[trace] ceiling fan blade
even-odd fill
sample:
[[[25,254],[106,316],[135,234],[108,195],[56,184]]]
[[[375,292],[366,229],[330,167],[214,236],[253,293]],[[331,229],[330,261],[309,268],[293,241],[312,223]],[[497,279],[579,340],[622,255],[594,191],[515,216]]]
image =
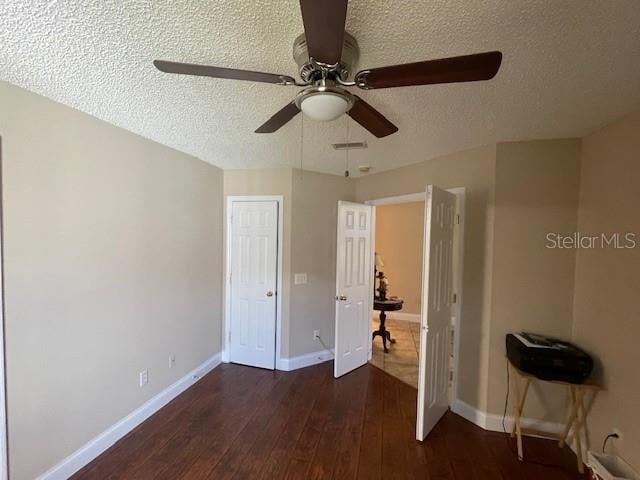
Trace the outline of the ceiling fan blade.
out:
[[[309,56],[319,62],[332,65],[340,61],[342,52],[347,8],[347,0],[300,0],[300,3],[304,26],[308,52]]]
[[[502,54],[498,51],[492,51],[483,53],[391,66],[371,69],[358,72],[355,77],[355,82],[360,88],[371,89],[434,84],[489,80],[497,74],[502,60]]]
[[[159,60],[154,60],[153,62],[157,69],[163,72],[190,75],[237,80],[242,80],[267,83],[283,85],[295,84],[295,79],[290,76],[236,69],[174,62]]]
[[[355,95],[355,102],[352,108],[347,113],[352,118],[376,137],[380,138],[385,137],[398,131],[398,128],[379,112],[361,98]]]
[[[272,133],[278,130],[297,115],[300,111],[295,102],[291,102],[276,113],[255,131],[255,133]]]

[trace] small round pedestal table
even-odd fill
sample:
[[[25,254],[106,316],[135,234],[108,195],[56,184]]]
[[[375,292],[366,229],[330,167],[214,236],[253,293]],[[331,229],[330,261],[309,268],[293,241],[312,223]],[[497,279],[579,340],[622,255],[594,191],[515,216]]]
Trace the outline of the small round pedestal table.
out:
[[[386,315],[385,311],[397,311],[402,309],[403,303],[403,299],[388,299],[386,300],[374,299],[374,310],[380,311],[380,324],[378,330],[374,331],[372,337],[372,342],[376,336],[381,336],[383,343],[385,353],[389,352],[387,345],[387,340],[392,343],[397,342],[391,336],[390,332],[385,328]]]

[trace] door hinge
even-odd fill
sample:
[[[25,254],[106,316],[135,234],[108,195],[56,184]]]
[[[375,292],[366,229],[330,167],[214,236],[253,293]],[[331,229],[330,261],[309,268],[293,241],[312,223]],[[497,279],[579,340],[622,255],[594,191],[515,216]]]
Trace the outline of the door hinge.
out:
[[[457,303],[457,294],[455,293],[454,292],[452,298],[452,302],[453,304]]]
[[[455,222],[458,226],[460,223],[460,214],[456,214],[455,217]]]

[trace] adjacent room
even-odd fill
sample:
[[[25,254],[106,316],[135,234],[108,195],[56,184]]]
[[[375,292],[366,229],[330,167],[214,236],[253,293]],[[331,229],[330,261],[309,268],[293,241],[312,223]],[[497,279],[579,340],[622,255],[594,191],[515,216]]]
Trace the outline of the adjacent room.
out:
[[[374,332],[381,332],[384,322],[384,331],[389,331],[389,343],[383,334],[374,336],[372,350],[372,364],[417,389],[418,383],[418,366],[420,334],[420,320],[422,296],[422,269],[424,218],[424,200],[413,201],[376,206],[375,241],[375,281],[373,323]],[[377,304],[375,300],[384,300]],[[378,310],[388,308],[395,310]],[[379,291],[383,284],[383,292]]]
[[[0,2],[0,480],[228,479],[640,479],[640,316],[640,215],[640,3],[636,0],[497,0],[493,2],[382,0],[195,1],[8,1]]]

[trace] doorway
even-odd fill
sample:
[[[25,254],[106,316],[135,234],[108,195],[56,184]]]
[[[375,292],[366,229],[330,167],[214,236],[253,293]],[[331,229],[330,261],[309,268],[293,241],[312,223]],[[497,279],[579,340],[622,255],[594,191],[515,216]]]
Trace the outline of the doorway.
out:
[[[425,202],[423,194],[418,201],[402,201],[398,203],[387,203],[376,206],[375,243],[375,267],[376,271],[375,288],[376,299],[383,297],[389,301],[385,303],[375,302],[371,314],[374,336],[371,348],[371,364],[417,389],[420,339],[420,318],[422,298],[422,270]],[[375,308],[390,308],[386,312]],[[389,334],[386,339],[382,329]]]
[[[223,361],[275,370],[280,356],[282,255],[282,208],[283,200],[281,196],[256,196],[244,197],[228,196],[227,201],[226,243],[225,322]]]
[[[423,233],[422,261],[417,262],[421,265],[422,287],[420,310],[419,337],[414,334],[416,327],[409,326],[408,331],[411,335],[404,335],[406,347],[419,338],[418,356],[418,384],[417,392],[418,406],[416,430],[416,438],[422,441],[457,397],[459,345],[459,333],[461,326],[463,262],[465,187],[443,190],[433,186],[427,186],[426,192],[379,199],[365,202],[379,209],[389,205],[420,203],[424,205],[423,222]],[[416,318],[402,314],[395,316],[399,320]],[[378,258],[378,266],[384,266],[384,258]],[[378,325],[374,318],[372,325],[372,334]],[[372,344],[371,360],[375,363]],[[408,347],[404,353],[409,354]],[[412,374],[411,382],[415,381]]]

